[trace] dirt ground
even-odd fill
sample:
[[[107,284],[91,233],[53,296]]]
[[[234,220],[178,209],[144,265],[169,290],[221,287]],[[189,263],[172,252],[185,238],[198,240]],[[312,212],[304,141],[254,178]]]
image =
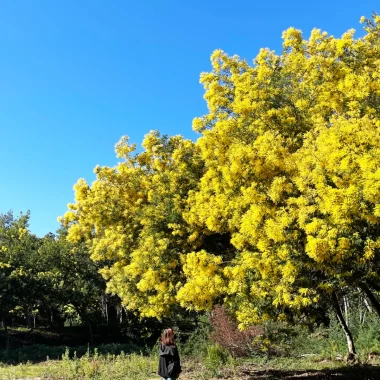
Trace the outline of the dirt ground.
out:
[[[318,370],[309,371],[311,370],[295,371],[278,371],[274,370],[264,371],[250,371],[243,376],[242,379],[273,380],[296,380],[300,379],[315,380],[329,379],[336,380],[380,380],[380,368],[345,368],[346,369],[316,371]]]
[[[302,379],[311,380],[380,380],[380,367],[369,367],[367,368],[347,368],[339,370],[307,371],[290,371],[268,370],[242,370],[240,375],[227,375],[224,377],[210,378],[207,380],[233,379],[250,380],[304,380]],[[179,380],[196,380],[200,379],[199,372],[197,374],[189,372],[181,374]],[[40,380],[40,378],[24,378],[19,380]],[[155,378],[151,380],[159,380]]]
[[[209,378],[209,380],[225,379],[258,380],[300,380],[304,379],[309,380],[380,380],[380,367],[374,366],[342,367],[342,368],[327,370],[277,370],[271,369],[265,370],[256,368],[253,366],[246,366],[233,373],[226,373],[219,377]],[[199,376],[202,371],[189,368],[180,376],[179,380],[197,380],[204,377]]]

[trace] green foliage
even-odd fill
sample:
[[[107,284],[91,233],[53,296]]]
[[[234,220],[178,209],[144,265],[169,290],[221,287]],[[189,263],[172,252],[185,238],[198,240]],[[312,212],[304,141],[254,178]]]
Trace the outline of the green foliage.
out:
[[[96,350],[97,353],[103,355],[118,355],[122,352],[129,354],[136,352],[147,354],[149,350],[145,347],[136,345],[132,343],[126,344],[107,344],[98,346],[94,348],[86,346],[76,346],[68,348],[63,346],[33,345],[16,349],[6,350],[0,350],[0,362],[11,364],[34,362],[38,362],[48,360],[59,360],[65,356],[69,359],[80,358],[87,354],[94,355]]]
[[[54,380],[72,379],[81,380],[87,379],[106,380],[111,378],[115,380],[148,380],[158,379],[156,373],[157,361],[156,357],[135,354],[129,355],[122,354],[116,356],[108,355],[90,356],[80,359],[72,359],[66,358],[62,361],[48,361],[38,364],[27,363],[22,365],[5,367],[0,365],[0,379],[15,379],[36,378]],[[218,374],[214,376],[199,362],[185,362],[185,372],[181,375],[180,379],[200,379],[204,380],[218,377],[231,380],[246,378],[249,372],[251,378],[262,378],[271,379],[271,372],[275,378],[308,378],[307,373],[313,378],[322,379],[326,378],[363,379],[379,379],[379,371],[378,367],[359,366],[353,367],[337,361],[317,361],[309,359],[289,358],[275,358],[269,361],[261,358],[255,358],[242,362],[228,362],[217,370]]]
[[[344,360],[347,349],[346,346],[346,339],[338,322],[333,312],[329,314],[330,322],[328,327],[320,326],[311,329],[302,324],[294,325],[290,325],[285,323],[271,322],[264,325],[264,334],[262,338],[266,343],[267,350],[263,350],[262,354],[269,354],[269,357],[308,357],[318,360],[326,359],[331,360]],[[366,363],[371,352],[380,353],[380,322],[376,313],[367,311],[365,312],[356,305],[352,305],[347,314],[349,327],[354,339],[356,343],[357,356],[357,360],[362,363]]]
[[[62,316],[72,321],[80,321],[87,324],[101,321],[101,311],[100,307],[102,298],[105,292],[105,282],[98,272],[99,268],[90,258],[85,244],[80,242],[76,244],[69,243],[66,239],[66,230],[60,229],[57,236],[51,235],[47,235],[42,239],[39,251],[44,264],[44,270],[48,273],[51,280],[51,288],[49,291],[49,306],[59,310]]]
[[[72,320],[78,320],[89,325],[89,341],[92,341],[91,323],[102,323],[102,301],[106,300],[105,293],[105,281],[99,273],[96,265],[90,258],[84,243],[71,244],[66,239],[66,231],[61,229],[56,236],[50,233],[43,238],[38,238],[28,230],[29,212],[16,217],[10,212],[0,217],[0,315],[5,329],[6,341],[4,345],[8,348],[13,343],[9,341],[8,326],[12,323],[25,324],[30,328],[35,326],[36,320],[49,324],[68,318]]]
[[[362,362],[366,362],[370,352],[380,352],[380,338],[379,334],[380,328],[380,322],[378,317],[374,312],[368,313],[363,321],[360,316],[356,307],[348,313],[348,324],[355,340],[358,360]],[[334,358],[337,357],[343,357],[345,353],[345,338],[337,321],[334,315],[331,315],[331,323],[328,329],[324,331],[321,329],[317,331],[318,337],[317,341],[320,348],[320,354],[326,357]]]
[[[197,357],[203,357],[207,354],[208,346],[211,343],[209,339],[211,328],[208,318],[205,316],[201,316],[197,326],[191,333],[183,343],[180,340],[179,345],[181,354],[186,356]]]
[[[268,358],[275,356],[287,356],[293,347],[293,343],[295,338],[299,332],[299,330],[303,331],[304,330],[293,326],[288,323],[279,321],[278,322],[268,321],[260,326],[262,329],[262,334],[255,337],[254,342],[253,342],[257,350],[252,352],[253,356],[264,355]]]
[[[130,354],[121,353],[118,355],[109,354],[105,355],[100,355],[95,351],[92,355],[88,352],[80,358],[70,356],[67,350],[62,357],[62,361],[47,361],[39,365],[32,365],[29,363],[13,367],[0,368],[0,374],[6,378],[18,378],[21,376],[37,376],[43,379],[59,380],[69,380],[76,379],[80,380],[95,379],[107,379],[111,378],[117,380],[127,379],[134,380],[145,380],[154,376],[156,369],[156,362],[155,358],[134,353]]]
[[[230,355],[227,350],[216,344],[210,344],[207,348],[207,354],[204,361],[204,365],[209,372],[211,376],[219,376],[225,365],[229,362],[233,362],[233,358]]]

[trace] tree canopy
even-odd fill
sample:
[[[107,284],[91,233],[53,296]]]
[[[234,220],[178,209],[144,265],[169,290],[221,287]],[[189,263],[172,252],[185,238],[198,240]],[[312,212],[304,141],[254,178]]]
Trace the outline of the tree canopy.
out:
[[[180,307],[196,310],[208,310],[215,303],[223,303],[234,313],[243,327],[268,319],[288,319],[335,300],[335,292],[347,288],[361,288],[369,295],[380,288],[379,267],[380,229],[380,17],[375,14],[373,20],[362,19],[367,34],[357,39],[351,29],[338,38],[314,28],[307,40],[300,31],[291,27],[283,33],[283,50],[281,54],[262,48],[252,64],[217,49],[211,56],[212,71],[201,75],[209,113],[194,120],[193,127],[201,136],[194,142],[176,136],[170,137],[152,131],[144,139],[142,152],[138,154],[125,136],[116,146],[117,155],[124,160],[115,167],[96,167],[97,178],[91,186],[81,179],[75,186],[75,202],[61,220],[69,229],[69,239],[75,241],[86,240],[93,260],[103,263],[101,271],[107,282],[108,291],[119,295],[127,308],[145,316],[162,317]]]

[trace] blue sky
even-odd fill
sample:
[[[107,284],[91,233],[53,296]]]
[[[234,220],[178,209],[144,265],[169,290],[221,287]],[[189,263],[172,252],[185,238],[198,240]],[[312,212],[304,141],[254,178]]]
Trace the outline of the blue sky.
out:
[[[2,0],[0,16],[0,158],[1,165],[0,214],[12,209],[16,215],[21,211],[31,210],[30,230],[40,236],[58,228],[57,217],[66,211],[66,205],[73,200],[73,185],[81,176],[92,182],[93,178],[92,170],[97,165],[116,165],[114,146],[122,135],[129,135],[132,141],[140,145],[144,135],[152,129],[168,134],[181,134],[194,140],[197,136],[191,129],[192,118],[206,113],[203,90],[199,82],[199,73],[210,69],[209,57],[214,49],[220,48],[231,54],[237,54],[251,61],[262,46],[281,51],[281,32],[291,26],[301,29],[307,37],[314,26],[337,36],[353,27],[361,34],[360,16],[370,16],[373,10],[380,12],[378,1],[322,0],[314,2],[295,0],[283,1],[225,0],[193,1],[141,1]]]

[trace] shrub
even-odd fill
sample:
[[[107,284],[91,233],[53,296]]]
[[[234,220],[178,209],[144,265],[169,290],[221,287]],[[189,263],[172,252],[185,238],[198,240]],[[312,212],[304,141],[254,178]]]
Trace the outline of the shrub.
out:
[[[198,325],[194,331],[184,339],[181,338],[177,343],[179,346],[181,354],[187,356],[199,357],[203,357],[207,355],[208,347],[210,343],[210,335],[211,327],[209,319],[205,316],[200,316],[199,318]]]
[[[208,346],[207,351],[207,355],[204,361],[204,364],[211,376],[219,376],[221,371],[224,366],[229,360],[230,356],[226,349],[217,344],[213,344]]]
[[[212,341],[225,349],[234,357],[243,357],[260,351],[260,345],[258,337],[260,337],[263,333],[263,329],[258,326],[253,326],[248,329],[243,331],[239,330],[236,322],[227,312],[223,306],[216,305],[213,310],[210,319],[212,327],[211,338]]]

